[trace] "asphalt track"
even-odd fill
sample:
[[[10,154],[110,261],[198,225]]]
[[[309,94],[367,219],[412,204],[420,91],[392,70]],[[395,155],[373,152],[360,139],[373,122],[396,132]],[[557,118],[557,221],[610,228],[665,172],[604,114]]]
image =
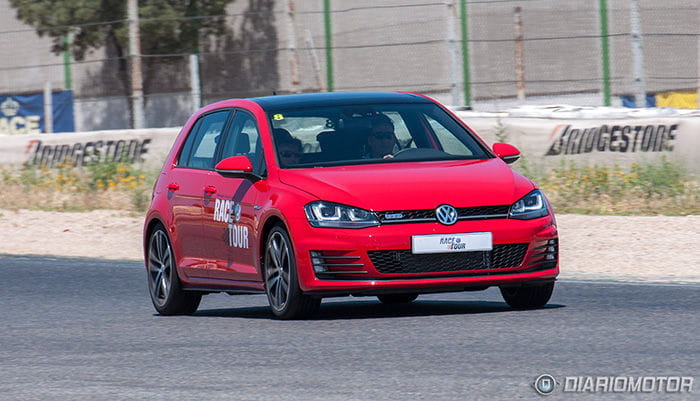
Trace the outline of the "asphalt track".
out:
[[[700,285],[651,285],[558,281],[550,306],[540,310],[516,311],[507,308],[496,289],[473,293],[422,295],[416,303],[401,307],[382,306],[375,298],[340,298],[325,300],[318,318],[305,321],[279,321],[272,319],[263,295],[231,296],[219,294],[206,296],[196,316],[164,317],[155,315],[147,295],[145,272],[139,264],[88,260],[0,256],[0,400],[360,400],[589,399],[700,399]],[[531,388],[535,378],[544,372],[559,378],[566,376],[695,376],[693,392],[677,394],[563,394],[560,387],[544,399]]]

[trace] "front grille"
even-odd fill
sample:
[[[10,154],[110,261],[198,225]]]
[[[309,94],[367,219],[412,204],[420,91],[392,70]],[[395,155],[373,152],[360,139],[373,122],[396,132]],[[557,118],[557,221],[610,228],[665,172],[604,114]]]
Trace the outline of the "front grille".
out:
[[[491,252],[492,264],[492,268],[505,268],[519,266],[522,262],[528,247],[528,243],[523,243],[521,244],[510,244],[494,245]]]
[[[477,216],[498,216],[507,215],[510,209],[510,205],[501,205],[499,206],[489,206],[473,207],[457,208],[459,218],[467,218]]]
[[[412,254],[410,250],[393,250],[369,251],[368,254],[377,271],[384,274],[418,273],[451,272],[455,271],[474,270],[496,269],[520,266],[529,246],[526,242],[519,244],[508,244],[494,245],[492,251],[465,252],[459,253]]]
[[[420,222],[427,222],[436,221],[435,209],[420,209],[418,210],[404,210],[382,211],[376,212],[380,222],[383,224],[390,224]],[[476,219],[482,219],[503,218],[507,217],[510,207],[509,205],[499,205],[497,206],[490,206],[468,207],[456,208],[458,212],[458,218],[461,220]]]
[[[405,210],[389,211],[377,212],[380,222],[384,223],[388,223],[404,221],[409,220],[435,220],[435,209],[424,209],[422,210]],[[399,218],[387,218],[387,215],[392,216],[402,216]]]

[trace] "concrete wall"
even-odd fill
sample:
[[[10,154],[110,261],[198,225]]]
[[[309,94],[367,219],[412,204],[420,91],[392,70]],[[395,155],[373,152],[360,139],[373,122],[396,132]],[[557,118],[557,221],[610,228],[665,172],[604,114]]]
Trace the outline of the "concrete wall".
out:
[[[513,8],[521,5],[525,41],[524,54],[527,103],[565,102],[582,105],[600,105],[602,101],[598,2],[573,0],[513,1],[486,1],[468,3],[473,104],[476,108],[489,109],[513,104],[516,91]],[[347,1],[331,0],[335,90],[403,90],[427,93],[446,103],[453,103],[449,92],[453,74],[448,43],[448,6],[414,0]],[[311,55],[304,42],[307,29],[312,37],[321,71],[322,85],[326,79],[326,61],[322,1],[296,1],[295,42],[300,83],[295,87],[291,81],[292,62],[284,1],[236,0],[229,5],[226,23],[231,32],[223,37],[202,38],[201,77],[204,104],[225,98],[255,96],[295,91],[317,91],[321,88]],[[647,82],[649,92],[695,88],[697,84],[700,5],[696,0],[640,0]],[[18,22],[8,0],[0,0],[0,93],[40,91],[44,81],[51,80],[54,88],[64,89],[62,58],[50,53],[51,40],[37,36],[33,29]],[[115,129],[129,126],[129,108],[123,83],[117,79],[115,63],[102,61],[112,56],[107,48],[91,53],[85,61],[71,66],[76,97],[76,126],[78,130]],[[189,68],[184,56],[163,68],[147,86],[146,117],[149,127],[181,125],[193,109],[189,93]],[[632,93],[632,72],[629,30],[629,0],[608,0],[612,87],[614,95]],[[461,91],[461,55],[456,70]],[[456,23],[454,34],[459,39],[459,27]]]

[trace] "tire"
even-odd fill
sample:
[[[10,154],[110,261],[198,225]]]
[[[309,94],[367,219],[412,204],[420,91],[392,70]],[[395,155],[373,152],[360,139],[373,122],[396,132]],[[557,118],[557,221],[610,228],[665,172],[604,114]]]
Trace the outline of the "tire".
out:
[[[506,303],[513,308],[518,309],[530,309],[543,307],[550,300],[554,287],[554,282],[537,285],[525,285],[517,287],[511,287],[505,286],[500,288],[501,293]]]
[[[262,266],[266,292],[272,313],[279,319],[299,319],[313,315],[319,310],[321,299],[303,294],[299,286],[296,264],[292,242],[285,228],[281,225],[275,225],[269,233],[265,245]]]
[[[149,237],[148,248],[148,258],[146,264],[150,297],[157,312],[163,315],[172,315],[193,314],[197,309],[200,303],[202,294],[195,292],[183,290],[178,275],[175,261],[170,240],[163,226],[159,225],[154,230]]]
[[[410,293],[406,294],[390,294],[378,295],[377,298],[384,304],[404,304],[412,302],[418,298],[418,294],[413,294]]]

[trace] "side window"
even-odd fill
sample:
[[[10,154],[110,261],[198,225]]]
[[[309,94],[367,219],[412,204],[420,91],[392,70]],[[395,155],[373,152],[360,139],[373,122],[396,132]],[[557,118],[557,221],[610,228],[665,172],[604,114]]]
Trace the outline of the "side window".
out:
[[[412,143],[412,138],[408,129],[400,113],[391,111],[384,111],[383,113],[391,119],[394,125],[394,129],[397,140],[399,144],[401,149],[408,147],[415,147],[415,144]]]
[[[215,153],[220,137],[230,112],[227,110],[209,114],[201,118],[196,122],[187,138],[179,159],[178,166],[203,169],[211,169],[213,165]]]
[[[233,156],[246,156],[250,159],[253,166],[257,167],[260,158],[262,154],[259,131],[253,116],[243,111],[237,111],[234,116],[233,121],[228,131],[222,150],[221,159]]]
[[[191,129],[187,137],[183,147],[180,153],[177,165],[180,166],[187,166],[191,155],[192,147],[200,127],[203,119],[198,119],[195,123]]]
[[[470,149],[456,137],[449,129],[433,118],[431,116],[425,115],[426,120],[435,134],[436,137],[441,146],[443,151],[455,155],[459,155],[470,156],[474,154],[471,149]]]

